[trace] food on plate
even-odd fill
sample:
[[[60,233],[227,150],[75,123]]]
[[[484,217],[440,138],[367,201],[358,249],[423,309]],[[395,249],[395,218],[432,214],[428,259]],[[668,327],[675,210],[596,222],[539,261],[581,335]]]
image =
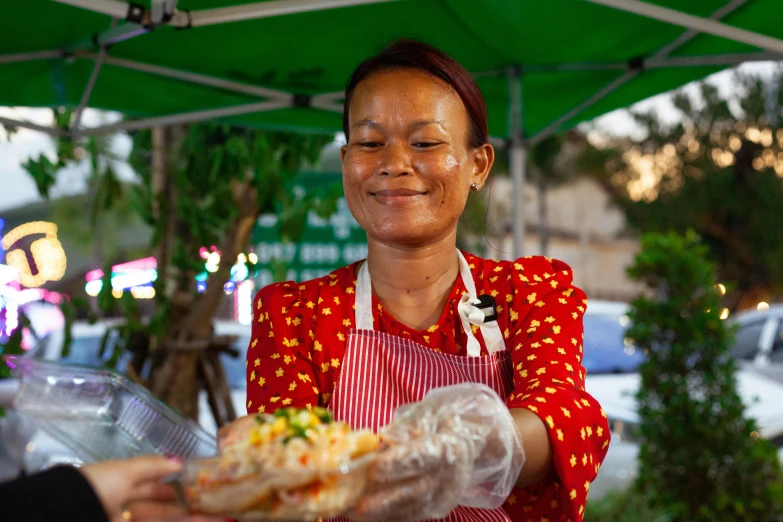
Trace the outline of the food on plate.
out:
[[[193,510],[202,513],[269,519],[298,519],[333,516],[343,512],[359,499],[365,484],[370,462],[379,445],[378,437],[369,430],[353,431],[347,424],[333,420],[331,413],[322,408],[305,409],[285,408],[270,414],[258,414],[254,424],[236,442],[225,448],[215,458],[186,463],[183,481],[187,498]]]

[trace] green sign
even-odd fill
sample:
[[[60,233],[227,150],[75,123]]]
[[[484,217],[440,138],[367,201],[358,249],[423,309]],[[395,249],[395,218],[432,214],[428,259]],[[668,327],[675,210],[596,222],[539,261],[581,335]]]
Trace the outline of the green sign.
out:
[[[311,211],[308,215],[302,237],[297,243],[283,242],[279,232],[277,216],[269,214],[260,217],[253,234],[254,251],[258,257],[259,273],[255,281],[259,288],[274,282],[273,263],[283,263],[287,269],[286,279],[299,282],[324,276],[334,270],[364,258],[367,254],[366,232],[360,227],[351,214],[343,196],[339,198],[336,212],[326,219],[320,217]],[[315,191],[341,184],[341,175],[328,173],[310,173],[297,175],[294,191]]]

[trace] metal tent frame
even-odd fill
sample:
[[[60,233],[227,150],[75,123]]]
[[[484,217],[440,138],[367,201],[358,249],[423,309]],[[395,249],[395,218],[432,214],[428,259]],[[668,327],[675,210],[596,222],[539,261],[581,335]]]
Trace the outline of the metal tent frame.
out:
[[[30,129],[61,137],[70,136],[76,138],[165,125],[190,123],[225,117],[292,107],[301,103],[296,94],[200,74],[110,56],[107,49],[112,44],[145,34],[156,27],[167,25],[181,29],[322,10],[390,2],[395,0],[277,0],[188,12],[176,9],[177,0],[152,0],[150,9],[120,0],[53,0],[110,16],[115,20],[111,28],[93,38],[77,42],[71,48],[6,55],[0,55],[0,65],[72,56],[94,60],[94,67],[68,131],[0,116],[0,124]],[[689,29],[685,33],[643,61],[612,63],[581,63],[526,67],[519,65],[500,71],[477,72],[475,76],[506,75],[509,83],[509,128],[506,136],[492,143],[508,141],[513,191],[513,253],[515,258],[523,256],[525,232],[522,192],[525,183],[527,150],[557,132],[565,124],[634,78],[643,70],[692,66],[731,66],[749,62],[783,59],[783,40],[724,24],[720,20],[749,1],[731,0],[707,19],[637,0],[582,0]],[[243,105],[126,121],[90,128],[81,127],[81,118],[103,64],[120,67],[257,97],[260,101]],[[625,71],[621,76],[532,136],[527,136],[523,127],[522,91],[524,87],[524,76],[527,72],[609,70]],[[751,45],[762,51],[753,53],[677,58],[669,55],[700,34],[704,33]],[[342,91],[318,94],[307,100],[311,108],[342,113]]]

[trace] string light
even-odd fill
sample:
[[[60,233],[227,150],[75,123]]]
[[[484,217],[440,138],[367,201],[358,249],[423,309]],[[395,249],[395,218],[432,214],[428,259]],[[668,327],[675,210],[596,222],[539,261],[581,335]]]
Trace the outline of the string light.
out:
[[[758,302],[757,309],[758,311],[762,311],[769,310],[770,306],[767,302],[763,302],[763,301],[759,303]]]

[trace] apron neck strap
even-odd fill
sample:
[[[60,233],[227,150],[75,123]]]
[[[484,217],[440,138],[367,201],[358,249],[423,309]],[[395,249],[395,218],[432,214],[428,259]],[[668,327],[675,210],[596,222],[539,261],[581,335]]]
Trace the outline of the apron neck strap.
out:
[[[367,260],[361,266],[357,278],[355,312],[355,322],[357,330],[373,330],[372,287]],[[496,322],[481,325],[488,351],[492,353],[504,349],[505,345]],[[468,263],[461,251],[457,250],[459,265],[459,273],[466,290],[466,294],[472,299],[476,299],[476,286]],[[471,325],[461,312],[460,319],[468,340],[467,352],[471,356],[480,356],[480,345],[472,331]]]

